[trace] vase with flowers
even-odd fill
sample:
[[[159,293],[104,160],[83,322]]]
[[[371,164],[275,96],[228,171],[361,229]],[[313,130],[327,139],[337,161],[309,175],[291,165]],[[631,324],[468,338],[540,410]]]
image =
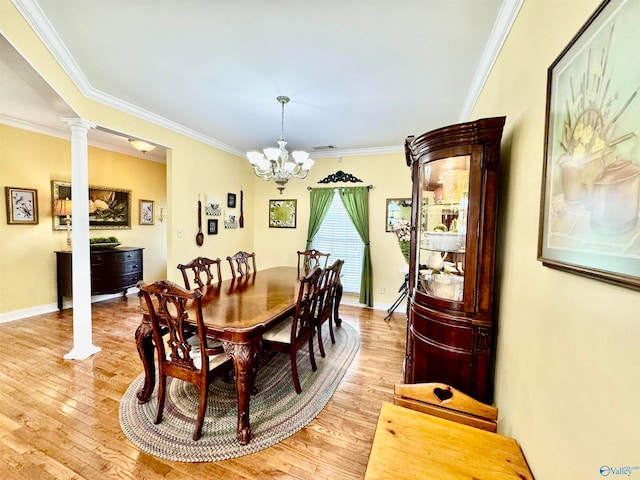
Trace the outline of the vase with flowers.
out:
[[[407,263],[409,262],[410,238],[410,222],[405,219],[398,219],[392,226],[392,230],[395,234],[397,238],[400,249]]]

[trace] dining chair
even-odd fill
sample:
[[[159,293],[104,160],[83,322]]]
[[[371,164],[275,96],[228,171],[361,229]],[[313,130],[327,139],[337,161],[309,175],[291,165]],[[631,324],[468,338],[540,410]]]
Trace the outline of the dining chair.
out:
[[[202,312],[202,293],[198,288],[191,292],[168,280],[162,280],[149,285],[145,284],[138,285],[145,300],[152,327],[158,362],[158,400],[155,424],[161,423],[165,402],[167,377],[172,377],[199,386],[199,403],[193,440],[198,440],[201,436],[207,404],[209,384],[217,377],[233,369],[233,363],[221,346],[209,347]],[[186,308],[187,301],[195,304],[195,319],[190,318]],[[197,329],[193,335],[194,321]]]
[[[323,253],[314,249],[302,251],[297,251],[298,258],[298,262],[297,266],[298,270],[298,276],[300,277],[302,272],[305,275],[311,271],[313,267],[317,266],[324,269],[327,265],[330,253]]]
[[[334,307],[336,300],[336,293],[344,260],[338,259],[330,266],[323,270],[319,292],[316,313],[316,324],[319,348],[321,357],[325,357],[321,328],[323,323],[328,321],[329,325],[330,336],[332,344],[335,344],[335,339],[332,320],[334,311]]]
[[[234,279],[238,276],[242,276],[246,275],[250,273],[255,273],[256,269],[255,252],[249,253],[244,251],[240,251],[235,254],[227,257],[231,270],[232,276]],[[252,260],[250,265],[249,260]]]
[[[468,425],[495,433],[497,428],[498,409],[493,406],[483,403],[444,383],[431,382],[433,383],[403,384],[396,384],[394,388],[394,404],[449,420]]]
[[[295,389],[298,394],[302,392],[297,369],[297,353],[304,345],[308,345],[310,360],[313,372],[317,370],[313,348],[313,337],[315,329],[314,313],[322,275],[321,269],[315,268],[301,279],[294,314],[264,333],[262,343],[263,351],[271,351],[281,353],[288,353],[290,357],[292,376]]]
[[[189,274],[192,274],[194,283],[200,288],[206,285],[211,285],[214,281],[219,284],[222,280],[221,273],[221,258],[216,258],[215,260],[204,257],[198,257],[186,264],[180,264],[176,267],[181,271],[186,289],[190,290]],[[213,266],[217,268],[212,272]],[[214,276],[214,271],[217,275],[218,276]]]

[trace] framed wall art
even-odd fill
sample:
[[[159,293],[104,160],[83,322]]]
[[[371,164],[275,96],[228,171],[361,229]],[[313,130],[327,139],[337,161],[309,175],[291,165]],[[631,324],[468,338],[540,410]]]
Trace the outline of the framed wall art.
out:
[[[269,200],[269,228],[296,228],[297,200],[293,199],[288,199],[286,200]]]
[[[146,200],[140,199],[139,204],[139,214],[140,216],[139,221],[140,225],[154,225],[154,201],[150,200]]]
[[[38,208],[37,191],[36,189],[12,187],[5,187],[5,191],[7,216],[7,224],[38,224]]]
[[[131,190],[122,189],[107,187],[93,186],[89,185],[89,229],[131,229]],[[52,180],[52,203],[59,199],[71,198],[71,182]],[[66,225],[64,216],[53,216],[53,230],[66,230]]]
[[[205,197],[205,214],[208,216],[222,216],[222,205],[220,197],[215,195],[210,195],[208,193]]]
[[[385,232],[393,232],[393,225],[399,220],[404,220],[411,221],[411,210],[412,202],[411,198],[392,198],[390,199],[386,199],[386,209]]]
[[[234,193],[228,193],[227,196],[227,207],[230,208],[236,208],[236,194]]]
[[[538,259],[546,266],[640,290],[640,132],[640,100],[637,95],[640,88],[640,65],[635,60],[640,39],[640,2],[633,0],[612,0],[603,2],[548,69],[545,144],[538,247]]]
[[[217,235],[218,233],[218,219],[208,219],[208,225],[207,223],[208,229],[208,235]]]
[[[238,228],[238,214],[236,209],[227,209],[224,213],[224,228],[229,229],[233,229]]]

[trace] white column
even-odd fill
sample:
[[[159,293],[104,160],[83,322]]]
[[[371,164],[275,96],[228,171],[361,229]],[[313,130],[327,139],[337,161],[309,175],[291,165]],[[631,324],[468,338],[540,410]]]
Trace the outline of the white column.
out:
[[[88,148],[87,135],[90,128],[94,129],[95,125],[79,118],[64,118],[63,121],[70,125],[71,131],[72,183],[72,243],[73,313],[73,349],[63,357],[69,359],[82,360],[100,351],[100,347],[94,346],[92,342],[91,288],[90,266],[88,188]]]

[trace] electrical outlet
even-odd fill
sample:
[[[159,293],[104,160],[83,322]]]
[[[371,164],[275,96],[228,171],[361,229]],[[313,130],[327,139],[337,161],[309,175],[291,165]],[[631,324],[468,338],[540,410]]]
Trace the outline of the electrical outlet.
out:
[[[381,289],[380,287],[380,292],[381,294],[385,294],[385,289],[383,286]]]

